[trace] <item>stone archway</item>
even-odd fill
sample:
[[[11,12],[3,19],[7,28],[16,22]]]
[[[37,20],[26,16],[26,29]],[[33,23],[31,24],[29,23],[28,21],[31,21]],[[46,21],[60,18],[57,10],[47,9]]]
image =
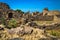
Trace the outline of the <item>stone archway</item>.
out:
[[[2,17],[2,13],[0,11],[0,19]]]
[[[13,13],[8,13],[8,18],[13,18]]]

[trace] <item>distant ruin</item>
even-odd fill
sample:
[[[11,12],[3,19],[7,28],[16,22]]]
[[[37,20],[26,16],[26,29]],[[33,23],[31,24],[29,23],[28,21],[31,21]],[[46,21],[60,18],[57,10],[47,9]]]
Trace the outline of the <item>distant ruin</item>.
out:
[[[23,17],[23,18],[31,19],[36,21],[52,21],[52,20],[55,20],[56,18],[58,18],[57,20],[59,20],[60,19],[60,11],[50,11],[47,8],[44,9],[42,13],[32,13],[32,14],[29,14],[29,13],[28,14],[23,14],[11,9],[10,9],[9,5],[6,4],[6,3],[2,3],[2,2],[0,2],[0,19],[1,17],[4,17],[5,19],[11,19],[11,18],[19,19]],[[21,16],[23,16],[21,17]]]

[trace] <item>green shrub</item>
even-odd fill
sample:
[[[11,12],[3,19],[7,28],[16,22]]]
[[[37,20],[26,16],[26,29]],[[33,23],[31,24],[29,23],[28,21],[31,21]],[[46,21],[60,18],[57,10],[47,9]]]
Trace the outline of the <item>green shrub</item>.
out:
[[[17,21],[16,20],[12,18],[13,19],[9,20],[8,24],[8,28],[13,28],[17,27]]]
[[[3,25],[4,24],[5,26],[5,18],[4,17],[0,18],[0,19]]]
[[[55,31],[51,31],[51,35],[56,36],[56,32]]]
[[[53,30],[49,33],[52,35],[58,37],[60,37],[60,32],[58,31]]]

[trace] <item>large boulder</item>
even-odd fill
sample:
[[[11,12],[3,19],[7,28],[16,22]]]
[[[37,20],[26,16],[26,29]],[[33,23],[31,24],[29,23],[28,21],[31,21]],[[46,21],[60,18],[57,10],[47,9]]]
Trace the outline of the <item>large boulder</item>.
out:
[[[15,30],[13,29],[9,29],[6,31],[10,34],[15,34]]]
[[[27,26],[20,28],[22,27],[20,27],[9,29],[7,30],[9,34],[23,34],[21,35],[27,34],[31,34],[33,31],[34,30],[30,27],[25,27]]]
[[[9,34],[16,34],[20,32],[22,32],[23,28],[19,27],[10,29],[7,30]]]
[[[24,27],[23,31],[25,35],[26,34],[30,34],[34,31],[33,30],[31,27]]]

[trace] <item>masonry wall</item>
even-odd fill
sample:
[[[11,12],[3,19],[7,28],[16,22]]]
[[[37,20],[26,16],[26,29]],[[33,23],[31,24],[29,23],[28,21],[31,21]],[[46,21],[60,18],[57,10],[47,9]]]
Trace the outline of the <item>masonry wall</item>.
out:
[[[37,16],[33,19],[36,21],[53,21],[54,20],[54,16]]]

